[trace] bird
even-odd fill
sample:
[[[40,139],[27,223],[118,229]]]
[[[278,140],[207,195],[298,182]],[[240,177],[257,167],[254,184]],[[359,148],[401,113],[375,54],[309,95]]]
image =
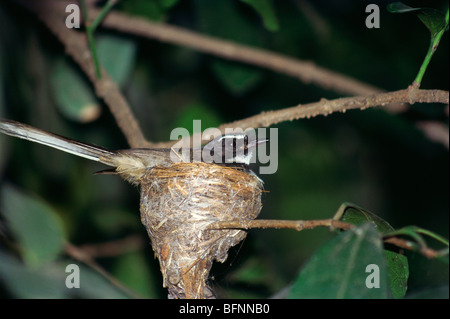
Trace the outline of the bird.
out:
[[[190,148],[187,156],[182,152],[178,152],[172,148],[133,148],[113,151],[100,146],[81,142],[42,130],[26,124],[10,120],[0,119],[0,133],[38,143],[75,155],[113,167],[113,172],[120,175],[126,180],[134,184],[139,182],[148,170],[156,166],[164,167],[179,162],[191,162],[196,159],[201,159],[200,162],[211,163],[236,168],[242,168],[245,172],[257,176],[248,168],[254,157],[257,146],[268,141],[268,139],[258,139],[245,133],[228,133],[215,138],[202,147],[198,148]],[[112,173],[111,169],[99,173]]]

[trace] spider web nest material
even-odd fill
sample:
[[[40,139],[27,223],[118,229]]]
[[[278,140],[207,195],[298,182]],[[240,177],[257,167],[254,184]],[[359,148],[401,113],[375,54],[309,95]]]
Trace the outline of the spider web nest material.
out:
[[[212,230],[207,227],[212,223],[222,221],[256,219],[262,207],[261,202],[262,184],[257,177],[237,169],[206,163],[177,163],[167,167],[153,167],[141,180],[141,220],[148,232],[155,255],[159,259],[161,271],[163,275],[163,285],[168,288],[170,298],[214,298],[213,293],[206,284],[213,261],[224,262],[227,258],[229,249],[237,244],[246,237],[246,231],[238,229]]]

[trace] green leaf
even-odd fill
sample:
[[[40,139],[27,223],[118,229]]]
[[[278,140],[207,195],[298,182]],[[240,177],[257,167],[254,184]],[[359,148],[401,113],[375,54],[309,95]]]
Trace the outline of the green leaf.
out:
[[[335,218],[354,225],[360,225],[364,223],[369,222],[373,223],[376,228],[379,232],[383,234],[388,233],[393,231],[394,229],[388,222],[374,214],[355,204],[349,203],[343,203],[338,210],[335,216]]]
[[[445,15],[442,11],[432,8],[414,8],[406,5],[400,2],[396,2],[388,5],[387,10],[392,13],[404,13],[415,12],[420,20],[424,23],[431,33],[433,39],[436,35],[438,33],[448,26],[446,25]]]
[[[15,297],[19,298],[36,299],[36,298],[49,299],[63,298],[67,296],[67,290],[64,285],[64,278],[61,274],[61,272],[55,271],[55,267],[52,265],[45,265],[44,267],[34,268],[29,268],[14,257],[0,250],[0,279],[5,285],[8,291]]]
[[[1,190],[0,197],[0,209],[7,221],[18,243],[21,254],[26,264],[35,267],[56,259],[63,249],[64,241],[64,234],[62,224],[57,215],[51,207],[42,201],[26,194],[7,184],[4,184]]]
[[[249,5],[262,17],[264,25],[269,31],[279,31],[279,26],[278,22],[273,5],[272,0],[240,0]]]
[[[432,38],[433,38],[446,27],[445,17],[444,13],[439,10],[431,8],[424,8],[418,13],[417,14],[419,18],[425,25],[429,30],[431,33]]]
[[[134,40],[116,35],[102,35],[97,37],[96,38],[97,52],[99,57],[100,63],[105,70],[109,73],[113,80],[121,86],[125,84],[129,77],[133,69],[134,65],[136,49],[136,44]]]
[[[421,8],[414,8],[404,4],[401,2],[395,2],[387,5],[387,10],[392,13],[403,13],[421,10]]]
[[[99,273],[90,268],[71,260],[52,262],[36,267],[29,267],[18,260],[14,257],[0,250],[0,281],[4,283],[6,288],[13,296],[19,298],[42,299],[69,298],[73,297],[84,298],[122,298],[131,298],[127,294],[115,286]],[[65,271],[67,266],[74,263],[79,267],[80,283],[80,287],[75,289],[70,289],[65,286],[66,277],[70,274]]]
[[[409,277],[409,269],[407,257],[397,252],[385,249],[386,258],[386,262],[388,270],[389,287],[394,298],[403,298],[406,292],[407,286],[407,281]],[[354,204],[348,203],[343,203],[334,217],[357,226],[368,222],[372,223],[381,234],[391,233],[394,229],[390,224],[381,218],[374,214]]]
[[[353,229],[342,233],[320,248],[311,258],[301,271],[294,283],[287,298],[339,298],[388,298],[388,279],[382,242],[380,236],[371,223],[366,223]],[[379,271],[379,288],[367,288],[366,283],[375,273],[367,270],[369,265],[375,265]]]
[[[432,8],[414,8],[407,6],[400,2],[396,2],[387,6],[388,11],[398,13],[410,12],[414,11],[419,18],[429,30],[431,34],[431,42],[426,56],[413,83],[413,86],[419,87],[421,83],[426,70],[432,57],[438,46],[444,32],[448,29],[449,15],[448,6],[446,12],[446,13],[440,11]]]
[[[407,289],[407,284],[409,276],[409,266],[407,257],[405,255],[392,251],[385,249],[386,260],[388,269],[388,274],[389,286],[393,297],[397,299],[402,298],[405,296]]]
[[[51,79],[51,83],[57,107],[63,115],[72,120],[84,123],[93,121],[98,118],[101,112],[101,108],[97,100],[97,99],[88,83],[73,66],[66,59],[60,59],[55,62],[50,75]]]

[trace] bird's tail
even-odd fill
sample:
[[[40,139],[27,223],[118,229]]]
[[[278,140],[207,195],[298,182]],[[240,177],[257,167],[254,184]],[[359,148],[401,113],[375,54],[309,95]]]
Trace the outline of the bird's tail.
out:
[[[95,161],[101,162],[111,166],[117,166],[114,160],[116,153],[107,149],[98,146],[86,144],[57,135],[28,125],[13,121],[0,119],[0,132],[12,136],[49,146],[63,151],[69,153]]]

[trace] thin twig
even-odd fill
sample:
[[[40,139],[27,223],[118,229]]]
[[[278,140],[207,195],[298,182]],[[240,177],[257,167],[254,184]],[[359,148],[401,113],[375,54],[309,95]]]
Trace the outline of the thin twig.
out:
[[[423,255],[428,258],[435,258],[440,256],[442,255],[438,252],[428,247],[417,247],[418,245],[414,243],[407,240],[402,239],[398,237],[390,237],[384,239],[384,242],[390,244],[394,245],[400,248],[413,251],[417,250],[418,251]]]
[[[219,129],[227,127],[239,127],[243,128],[254,127],[265,127],[285,121],[291,121],[306,118],[312,118],[320,115],[326,116],[336,112],[340,112],[344,113],[349,110],[355,109],[359,109],[363,110],[371,107],[382,106],[393,103],[438,103],[449,104],[449,92],[440,90],[415,90],[412,95],[410,89],[406,89],[392,92],[376,94],[365,96],[359,96],[329,100],[323,99],[318,102],[287,108],[275,111],[264,112],[249,118],[220,126]]]
[[[331,229],[339,229],[346,230],[354,228],[355,225],[335,219],[324,219],[322,220],[239,220],[223,221],[212,223],[209,225],[208,229],[212,230],[233,229],[242,229],[246,230],[259,228],[260,229],[266,229],[270,228],[277,229],[290,229],[300,231],[307,229],[313,229],[319,227],[328,227]],[[392,244],[400,248],[418,252],[428,258],[433,258],[440,257],[442,254],[428,247],[419,247],[418,249],[416,244],[407,240],[397,237],[389,237],[383,239],[384,243]]]
[[[292,229],[297,231],[301,231],[307,229],[312,229],[320,226],[325,227],[330,227],[344,229],[349,229],[354,227],[354,225],[344,222],[337,220],[332,219],[316,220],[260,220],[237,220],[216,222],[209,225],[208,229],[251,229],[258,228],[265,229],[269,228],[280,229]]]

